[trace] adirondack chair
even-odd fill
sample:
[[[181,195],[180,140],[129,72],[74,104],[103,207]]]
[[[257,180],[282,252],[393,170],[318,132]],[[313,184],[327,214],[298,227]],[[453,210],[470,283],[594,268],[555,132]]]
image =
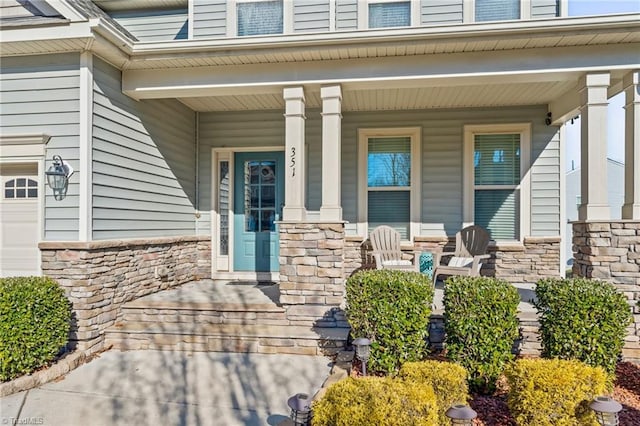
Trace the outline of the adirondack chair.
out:
[[[476,224],[462,229],[456,235],[456,247],[454,252],[447,252],[437,253],[434,265],[433,280],[434,285],[439,275],[452,275],[479,276],[483,260],[491,257],[487,253],[490,237],[486,230]],[[442,258],[451,256],[447,265],[440,265]]]
[[[370,240],[377,269],[414,270],[419,271],[419,254],[414,252],[413,260],[405,259],[401,250],[400,241],[400,234],[390,226],[382,225],[375,228],[370,235]]]

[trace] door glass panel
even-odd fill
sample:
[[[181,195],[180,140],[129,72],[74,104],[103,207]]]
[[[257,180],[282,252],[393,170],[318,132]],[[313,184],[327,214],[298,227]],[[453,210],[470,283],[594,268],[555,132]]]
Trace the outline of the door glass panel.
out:
[[[245,231],[250,232],[269,232],[275,230],[275,207],[276,203],[275,196],[275,180],[276,166],[275,161],[247,161],[245,164],[245,183],[244,187],[245,197],[244,209],[245,213]]]
[[[220,180],[219,197],[218,201],[220,222],[219,232],[220,236],[219,250],[220,254],[224,256],[228,255],[229,245],[229,185],[230,181],[229,172],[229,161],[221,161],[219,164]]]

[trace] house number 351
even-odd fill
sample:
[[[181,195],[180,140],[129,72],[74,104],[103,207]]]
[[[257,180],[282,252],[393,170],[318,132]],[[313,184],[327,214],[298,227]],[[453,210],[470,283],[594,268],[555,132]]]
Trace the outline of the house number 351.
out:
[[[292,172],[292,177],[295,177],[295,166],[296,154],[295,147],[291,147],[290,163],[290,167]]]

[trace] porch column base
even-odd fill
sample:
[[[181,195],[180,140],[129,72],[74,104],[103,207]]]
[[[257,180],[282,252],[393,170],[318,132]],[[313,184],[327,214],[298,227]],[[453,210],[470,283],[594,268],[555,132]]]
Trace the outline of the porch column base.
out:
[[[338,221],[342,221],[342,209],[340,206],[334,207],[324,207],[324,206],[320,208],[320,215],[322,220],[327,222]]]
[[[578,210],[579,221],[580,220],[599,220],[606,220],[610,219],[610,206],[607,204],[581,204]]]
[[[285,206],[283,209],[283,218],[288,221],[306,221],[306,208],[302,207],[289,207]]]

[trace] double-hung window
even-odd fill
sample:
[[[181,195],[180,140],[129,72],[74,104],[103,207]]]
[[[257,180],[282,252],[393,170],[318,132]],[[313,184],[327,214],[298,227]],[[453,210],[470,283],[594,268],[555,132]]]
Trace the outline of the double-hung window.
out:
[[[464,215],[465,224],[477,224],[488,230],[493,240],[502,241],[521,240],[529,231],[529,194],[528,173],[530,157],[530,126],[526,124],[516,125],[474,126],[465,126],[465,204]]]
[[[359,129],[359,197],[358,201],[359,233],[367,236],[376,226],[383,225],[391,226],[399,232],[403,240],[409,240],[418,233],[417,225],[420,221],[420,128]]]
[[[405,0],[358,0],[358,29],[399,28],[420,25],[420,2]]]

